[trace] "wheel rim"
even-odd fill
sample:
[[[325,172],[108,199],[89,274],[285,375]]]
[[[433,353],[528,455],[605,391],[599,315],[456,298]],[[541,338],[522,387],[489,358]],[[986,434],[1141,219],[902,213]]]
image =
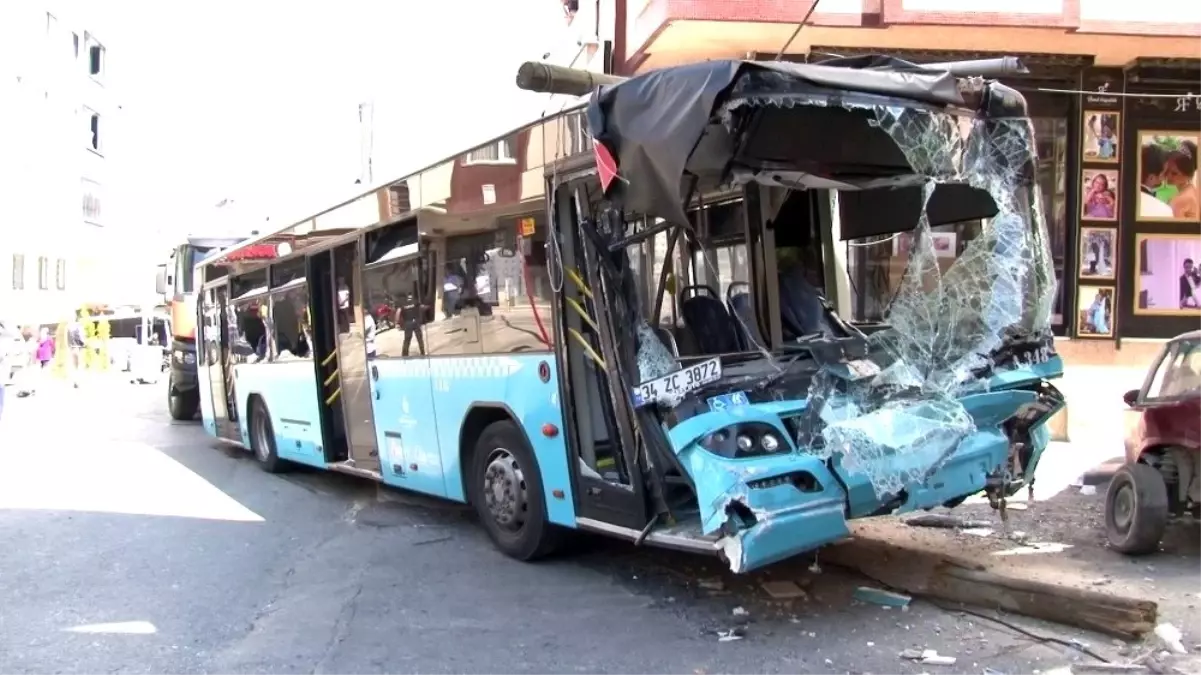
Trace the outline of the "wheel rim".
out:
[[[268,458],[270,437],[267,430],[268,424],[264,414],[260,411],[256,411],[254,427],[255,438],[254,447],[256,457],[260,460],[265,462]]]
[[[503,529],[515,532],[520,530],[525,524],[528,507],[526,483],[522,469],[514,455],[504,448],[496,448],[490,453],[484,473],[483,491],[485,503],[495,523]]]
[[[1112,512],[1112,521],[1115,528],[1122,533],[1128,532],[1133,522],[1136,504],[1133,487],[1128,483],[1120,485],[1114,496]]]

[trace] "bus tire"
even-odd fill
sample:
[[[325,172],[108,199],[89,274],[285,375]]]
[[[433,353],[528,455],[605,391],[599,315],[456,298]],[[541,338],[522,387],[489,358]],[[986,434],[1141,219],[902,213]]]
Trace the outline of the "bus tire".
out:
[[[558,544],[562,533],[548,519],[539,467],[522,431],[512,420],[495,421],[484,429],[476,442],[470,467],[469,498],[480,520],[492,541],[506,555],[522,561],[531,561],[551,553]]]
[[[168,404],[169,412],[173,420],[180,421],[190,421],[194,420],[199,408],[199,398],[197,392],[193,391],[187,392],[176,392],[173,382],[168,380]]]
[[[261,468],[265,471],[272,474],[284,472],[287,468],[286,461],[281,459],[277,454],[275,438],[269,412],[265,403],[261,398],[256,396],[251,399],[249,419],[251,449]]]

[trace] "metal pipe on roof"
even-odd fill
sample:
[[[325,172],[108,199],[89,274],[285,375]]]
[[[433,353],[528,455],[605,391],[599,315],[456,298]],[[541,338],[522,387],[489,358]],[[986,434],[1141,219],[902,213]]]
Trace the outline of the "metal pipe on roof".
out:
[[[598,87],[624,82],[627,78],[531,61],[523,63],[519,68],[516,78],[517,87],[530,92],[579,96],[587,95]],[[957,77],[976,77],[995,78],[1029,74],[1028,70],[1018,57],[1006,56],[995,58],[920,64],[916,67],[922,71],[945,72]]]
[[[579,96],[587,95],[598,87],[623,82],[627,78],[549,64],[533,61],[523,63],[519,68],[516,78],[517,88],[531,92]]]
[[[957,77],[974,77],[997,78],[1028,74],[1028,70],[1018,57],[1005,56],[996,58],[917,64],[920,69],[930,71],[946,72]]]

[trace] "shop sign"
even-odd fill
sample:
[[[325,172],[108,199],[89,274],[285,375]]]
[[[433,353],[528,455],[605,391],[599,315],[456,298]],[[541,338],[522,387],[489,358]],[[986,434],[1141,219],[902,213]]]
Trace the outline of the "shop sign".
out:
[[[1111,106],[1118,106],[1118,97],[1105,95],[1110,92],[1111,82],[1106,80],[1095,87],[1096,95],[1087,95],[1086,100],[1089,104]]]
[[[1201,96],[1189,94],[1177,98],[1174,112],[1187,112],[1191,110],[1201,110]]]
[[[519,227],[518,231],[520,236],[525,237],[530,237],[534,236],[536,229],[535,219],[531,217],[520,218],[518,222]]]

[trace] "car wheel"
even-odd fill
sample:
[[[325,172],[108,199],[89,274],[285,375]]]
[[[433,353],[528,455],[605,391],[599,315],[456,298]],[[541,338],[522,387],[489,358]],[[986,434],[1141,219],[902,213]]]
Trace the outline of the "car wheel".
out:
[[[1165,529],[1168,517],[1168,502],[1167,487],[1159,471],[1149,465],[1138,463],[1122,466],[1112,478],[1106,495],[1105,514],[1107,537],[1111,547],[1125,554],[1140,555],[1157,551]]]
[[[278,457],[273,427],[267,407],[261,398],[255,397],[250,408],[250,445],[255,457],[262,469],[270,473],[280,473],[286,470],[286,462]]]
[[[495,545],[508,556],[525,561],[537,559],[552,552],[559,542],[561,532],[548,521],[539,467],[521,429],[510,420],[491,423],[483,432],[474,447],[471,465],[469,497],[482,523]]]

